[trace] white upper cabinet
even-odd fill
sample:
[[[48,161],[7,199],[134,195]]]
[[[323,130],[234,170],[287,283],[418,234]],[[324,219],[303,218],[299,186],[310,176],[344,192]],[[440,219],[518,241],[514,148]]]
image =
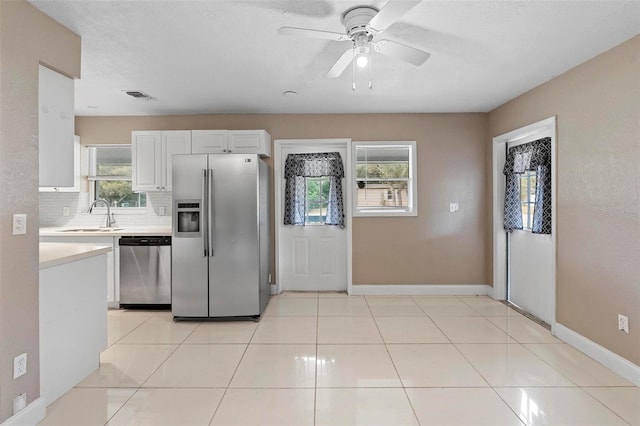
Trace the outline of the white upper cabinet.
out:
[[[39,102],[39,186],[44,187],[74,187],[74,158],[74,80],[40,65],[39,70],[39,86],[38,90]]]
[[[162,155],[161,152],[161,131],[134,131],[132,134],[132,189],[135,191],[155,191],[160,190],[161,171],[160,173]]]
[[[271,154],[271,138],[269,133],[264,130],[230,130],[228,138],[228,152],[235,153],[255,153],[269,158]]]
[[[268,132],[264,130],[192,130],[192,153],[206,153],[210,154],[221,153],[229,153],[258,154],[265,157],[269,157],[271,152],[271,138]]]
[[[196,154],[205,153],[226,153],[228,145],[228,130],[192,130],[192,153]]]
[[[133,131],[132,136],[132,187],[134,191],[156,191],[171,190],[171,157],[176,154],[187,154],[191,152],[191,131]]]
[[[74,178],[74,185],[70,187],[45,187],[41,186],[39,189],[40,192],[80,192],[81,168],[81,145],[79,136],[74,136],[74,141],[73,145],[74,151],[74,160],[73,164]]]
[[[162,161],[161,190],[172,190],[172,156],[176,154],[187,154],[191,153],[191,137],[192,139],[191,131],[162,131]]]

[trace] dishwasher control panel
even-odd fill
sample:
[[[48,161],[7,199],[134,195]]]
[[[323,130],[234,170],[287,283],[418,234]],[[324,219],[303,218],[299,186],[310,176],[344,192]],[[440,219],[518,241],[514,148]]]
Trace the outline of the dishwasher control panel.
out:
[[[152,246],[171,245],[171,236],[122,236],[119,240],[119,245],[123,246]]]

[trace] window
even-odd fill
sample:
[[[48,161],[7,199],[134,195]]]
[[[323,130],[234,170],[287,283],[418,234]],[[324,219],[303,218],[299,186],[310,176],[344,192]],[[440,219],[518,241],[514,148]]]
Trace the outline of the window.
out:
[[[536,171],[527,170],[519,176],[520,184],[520,196],[522,208],[522,221],[523,229],[532,230],[536,190]]]
[[[354,142],[352,146],[355,175],[354,204],[354,216],[417,216],[416,159],[416,143],[412,142]]]
[[[306,187],[305,208],[305,225],[314,224],[320,225],[325,223],[328,205],[330,185],[328,177],[323,176],[321,177],[306,177],[305,180]]]
[[[131,147],[127,145],[110,145],[89,147],[89,177],[91,200],[102,199],[107,200],[112,208],[146,208],[146,193],[132,191],[131,177],[132,173],[131,152]]]
[[[285,163],[284,173],[285,181],[285,205],[283,223],[287,225],[301,225],[318,224],[344,227],[344,216],[342,182],[344,175],[344,166],[340,152],[326,152],[324,153],[306,153],[288,154]]]

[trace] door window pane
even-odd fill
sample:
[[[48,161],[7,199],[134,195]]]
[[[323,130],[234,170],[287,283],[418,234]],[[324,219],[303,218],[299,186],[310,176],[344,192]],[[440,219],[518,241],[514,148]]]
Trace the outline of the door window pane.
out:
[[[312,224],[324,224],[326,219],[329,195],[330,183],[327,177],[305,177],[306,185],[305,220],[305,225]]]
[[[536,171],[526,171],[520,175],[520,198],[522,206],[523,229],[528,231],[532,229],[536,190]]]

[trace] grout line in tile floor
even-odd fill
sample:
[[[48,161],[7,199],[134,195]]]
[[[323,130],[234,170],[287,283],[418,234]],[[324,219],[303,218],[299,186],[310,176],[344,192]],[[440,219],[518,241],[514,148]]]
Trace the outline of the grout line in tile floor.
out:
[[[318,351],[319,329],[319,320],[318,320],[320,312],[320,299],[321,298],[317,297],[316,302],[316,328],[315,345],[314,380],[314,389],[313,412],[313,425],[315,426],[317,421],[317,399],[318,377]]]

